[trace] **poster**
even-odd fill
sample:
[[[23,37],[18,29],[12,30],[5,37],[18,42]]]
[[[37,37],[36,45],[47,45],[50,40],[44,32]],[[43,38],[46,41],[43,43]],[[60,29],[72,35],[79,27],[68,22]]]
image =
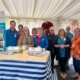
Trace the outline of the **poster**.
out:
[[[74,34],[74,31],[77,27],[78,29],[79,24],[78,20],[74,20],[73,22],[72,20],[72,31]]]
[[[0,51],[5,51],[6,49],[6,35],[5,22],[5,18],[4,11],[0,11]]]

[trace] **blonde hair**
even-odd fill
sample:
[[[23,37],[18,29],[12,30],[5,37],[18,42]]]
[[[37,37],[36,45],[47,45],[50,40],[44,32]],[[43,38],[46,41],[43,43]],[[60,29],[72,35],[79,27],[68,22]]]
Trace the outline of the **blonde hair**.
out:
[[[30,36],[30,32],[28,27],[26,25],[23,29],[23,30],[27,29],[28,31],[28,36]],[[25,34],[25,33],[24,32],[24,34]]]

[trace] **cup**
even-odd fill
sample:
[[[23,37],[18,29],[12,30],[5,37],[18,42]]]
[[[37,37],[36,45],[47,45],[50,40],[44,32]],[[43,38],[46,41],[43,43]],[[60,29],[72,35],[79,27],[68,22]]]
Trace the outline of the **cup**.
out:
[[[22,45],[22,50],[26,50],[26,45]]]

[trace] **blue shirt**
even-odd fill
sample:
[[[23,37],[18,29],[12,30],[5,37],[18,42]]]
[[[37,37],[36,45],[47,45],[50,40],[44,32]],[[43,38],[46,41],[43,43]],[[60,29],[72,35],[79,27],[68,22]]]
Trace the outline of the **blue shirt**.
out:
[[[44,35],[43,34],[40,40],[40,45],[39,45],[42,49],[43,48],[47,49],[48,47],[48,40],[46,36]],[[35,47],[38,47],[38,36],[37,35],[34,39],[34,43]]]
[[[69,33],[65,35],[68,36],[70,39],[71,41],[73,37],[73,34],[72,33]]]
[[[14,30],[14,32],[13,32],[9,29],[7,30],[6,31],[6,44],[7,48],[9,46],[17,46],[18,38],[18,31]]]

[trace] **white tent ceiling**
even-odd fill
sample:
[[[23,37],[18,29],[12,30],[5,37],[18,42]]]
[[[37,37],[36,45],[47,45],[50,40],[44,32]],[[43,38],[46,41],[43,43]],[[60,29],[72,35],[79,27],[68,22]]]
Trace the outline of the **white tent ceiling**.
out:
[[[65,19],[76,19],[80,20],[80,0],[0,0],[0,9],[1,11],[5,11],[5,14],[6,18],[22,19],[37,19],[35,18],[40,19],[54,19],[58,18]]]

